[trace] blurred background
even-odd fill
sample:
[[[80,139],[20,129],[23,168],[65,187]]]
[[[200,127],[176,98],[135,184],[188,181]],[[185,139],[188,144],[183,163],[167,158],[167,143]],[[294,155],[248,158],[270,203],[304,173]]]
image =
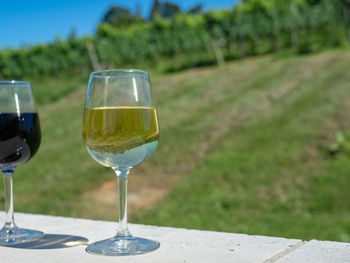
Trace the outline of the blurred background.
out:
[[[14,178],[15,211],[110,220],[117,220],[117,183],[112,170],[99,165],[88,155],[81,138],[82,114],[89,74],[93,70],[116,68],[139,68],[150,72],[161,126],[160,144],[154,155],[145,163],[133,169],[129,179],[129,218],[131,223],[138,223],[307,239],[323,239],[350,242],[350,69],[350,0],[323,0],[157,1],[98,1],[86,0],[82,1],[21,1],[1,3],[0,50],[0,80],[31,80],[40,115],[42,130],[42,143],[38,153],[27,163],[17,168]]]

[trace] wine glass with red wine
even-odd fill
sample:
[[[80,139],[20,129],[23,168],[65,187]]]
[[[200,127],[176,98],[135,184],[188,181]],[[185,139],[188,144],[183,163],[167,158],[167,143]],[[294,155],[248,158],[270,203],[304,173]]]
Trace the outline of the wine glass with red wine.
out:
[[[22,81],[0,81],[0,168],[3,175],[4,183],[5,205],[5,211],[6,217],[4,226],[0,231],[0,245],[13,245],[36,240],[44,236],[43,232],[21,228],[17,227],[14,220],[13,199],[13,174],[16,167],[28,161],[37,151],[39,147],[41,139],[41,135],[39,119],[32,93],[30,82]]]

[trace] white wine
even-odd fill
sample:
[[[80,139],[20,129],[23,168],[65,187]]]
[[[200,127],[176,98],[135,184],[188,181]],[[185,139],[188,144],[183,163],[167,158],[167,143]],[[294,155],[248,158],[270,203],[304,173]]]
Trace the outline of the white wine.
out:
[[[105,166],[110,167],[132,167],[143,162],[151,156],[156,148],[158,143],[159,131],[156,109],[153,107],[97,107],[95,108],[89,108],[85,109],[83,121],[83,139],[90,154],[96,161]]]

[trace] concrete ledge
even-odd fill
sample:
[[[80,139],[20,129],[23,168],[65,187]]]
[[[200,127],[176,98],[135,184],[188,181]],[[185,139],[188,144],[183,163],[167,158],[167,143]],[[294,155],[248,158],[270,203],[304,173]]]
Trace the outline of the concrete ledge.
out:
[[[297,259],[303,259],[299,262],[316,263],[324,262],[345,263],[350,263],[350,244],[348,243],[337,242],[325,241],[312,240],[308,242],[305,242],[302,246],[276,261],[276,263],[291,263],[297,262]]]
[[[77,246],[53,249],[48,246],[35,245],[30,247],[0,247],[0,262],[13,263],[25,262],[29,263],[72,262],[77,263],[82,262],[86,263],[95,262],[141,262],[164,262],[168,263],[177,262],[244,262],[265,263],[316,262],[320,263],[327,262],[350,262],[350,244],[345,243],[313,240],[309,242],[302,242],[302,240],[271,237],[197,230],[129,224],[129,228],[133,235],[158,240],[161,244],[161,248],[151,253],[142,255],[121,257],[96,256],[85,252],[86,245],[82,244]],[[16,221],[19,226],[44,231],[48,236],[61,235],[68,235],[84,237],[93,242],[113,236],[117,227],[115,222],[100,221],[28,214],[16,213]],[[4,214],[0,213],[0,219]]]

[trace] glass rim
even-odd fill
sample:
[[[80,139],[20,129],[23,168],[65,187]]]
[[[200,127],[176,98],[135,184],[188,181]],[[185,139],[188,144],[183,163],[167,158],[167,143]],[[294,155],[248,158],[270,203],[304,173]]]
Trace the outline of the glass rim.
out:
[[[28,81],[24,81],[8,80],[10,81],[6,80],[0,80],[0,88],[9,87],[23,87],[21,86],[26,87],[31,86],[31,83]]]
[[[105,70],[92,72],[90,75],[90,77],[99,78],[123,78],[142,77],[148,77],[148,72],[142,70],[134,69],[114,69],[110,70]]]

